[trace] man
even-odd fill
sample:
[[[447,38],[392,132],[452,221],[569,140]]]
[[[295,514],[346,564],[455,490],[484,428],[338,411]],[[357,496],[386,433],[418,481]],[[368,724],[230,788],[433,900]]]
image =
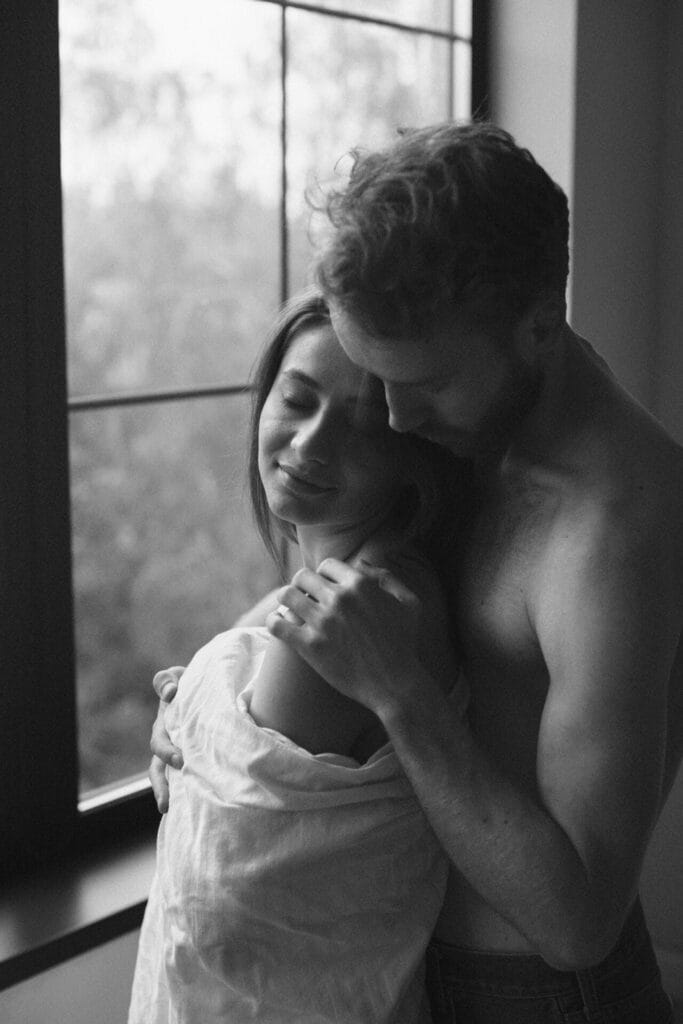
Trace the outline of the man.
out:
[[[489,125],[447,125],[406,133],[388,151],[358,156],[348,186],[328,202],[333,233],[317,269],[339,339],[350,359],[383,381],[393,429],[421,434],[475,463],[476,499],[466,532],[446,546],[447,569],[457,594],[455,627],[472,702],[465,722],[418,662],[411,640],[419,607],[399,581],[373,568],[362,574],[333,559],[299,573],[277,597],[295,616],[268,615],[270,632],[292,645],[331,685],[377,714],[453,866],[446,900],[429,959],[433,1017],[440,1022],[603,1020],[657,1024],[674,1019],[661,985],[637,898],[639,875],[649,836],[677,771],[683,747],[683,452],[620,386],[593,350],[566,324],[564,300],[568,263],[566,198],[535,161],[504,132]],[[156,750],[169,757],[157,727]]]

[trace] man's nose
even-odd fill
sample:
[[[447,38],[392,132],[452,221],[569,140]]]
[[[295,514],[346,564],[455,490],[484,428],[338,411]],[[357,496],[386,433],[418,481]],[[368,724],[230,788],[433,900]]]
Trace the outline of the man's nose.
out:
[[[418,394],[404,386],[385,384],[385,397],[389,412],[389,424],[392,429],[398,432],[413,432],[427,420],[427,413],[423,402]]]

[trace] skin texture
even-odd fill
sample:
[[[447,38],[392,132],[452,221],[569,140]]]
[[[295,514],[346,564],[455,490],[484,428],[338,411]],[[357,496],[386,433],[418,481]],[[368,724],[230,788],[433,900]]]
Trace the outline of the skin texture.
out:
[[[405,467],[408,443],[389,428],[382,386],[349,361],[329,324],[304,329],[289,346],[261,413],[259,425],[259,471],[271,512],[295,526],[303,566],[316,566],[325,556],[353,564],[360,573],[370,573],[373,558],[391,566],[419,592],[423,613],[415,618],[415,644],[430,632],[429,652],[440,650],[444,659],[448,633],[443,600],[433,570],[415,554],[411,555],[399,534],[393,537],[389,523],[391,509],[408,478]],[[332,751],[365,761],[386,739],[377,718],[366,706],[334,690],[294,649],[275,638],[268,646],[251,697],[250,712],[256,723],[279,731],[313,753]],[[435,633],[433,620],[442,621]]]
[[[434,676],[416,656],[414,619],[420,613],[417,599],[334,558],[304,568],[276,596],[295,616],[292,622],[270,614],[268,627],[342,694],[365,705],[380,721],[453,864],[438,936],[475,949],[537,952],[557,968],[575,969],[599,962],[615,943],[635,894],[648,838],[677,771],[683,748],[683,528],[683,454],[657,423],[620,388],[605,365],[545,302],[537,304],[507,337],[508,345],[471,327],[453,310],[443,318],[433,338],[391,342],[371,337],[339,310],[333,322],[348,358],[383,381],[393,429],[419,432],[476,461],[476,490],[469,528],[444,546],[444,558],[458,592],[454,622],[472,702],[467,720],[453,712]]]
[[[303,624],[267,619],[272,632],[293,646],[339,691],[366,704],[379,717],[454,867],[437,935],[446,940],[479,949],[537,952],[557,968],[574,969],[599,962],[613,946],[635,895],[647,841],[680,760],[682,726],[680,633],[683,620],[682,452],[620,387],[590,347],[539,305],[519,324],[510,341],[516,351],[495,370],[496,345],[480,335],[481,344],[456,314],[443,322],[434,344],[374,340],[342,314],[333,319],[340,341],[352,360],[383,379],[393,427],[420,431],[478,460],[477,510],[466,536],[455,538],[449,557],[458,587],[457,629],[472,700],[469,722],[455,716],[411,649],[409,622],[413,609],[332,559],[301,573],[277,596]],[[542,383],[517,422],[504,409],[510,359]],[[488,383],[475,402],[471,393],[485,374]]]
[[[413,589],[391,582],[394,592],[419,601],[419,614],[412,618],[413,637],[423,662],[443,685],[449,687],[455,672],[444,596],[433,569],[391,525],[391,510],[401,490],[412,481],[410,452],[415,446],[390,429],[382,386],[348,360],[329,323],[301,328],[287,348],[261,412],[258,431],[258,466],[269,508],[276,516],[294,525],[303,566],[316,566],[323,557],[335,557],[382,583],[385,573],[374,570],[373,562],[389,567]],[[364,761],[387,739],[375,715],[362,704],[337,692],[290,646],[274,638],[266,650],[258,676],[252,682],[250,713],[257,724],[279,731],[313,753],[334,751]],[[164,757],[174,768],[182,765],[182,752],[168,746],[163,719],[163,706],[174,698],[183,667],[175,667],[156,674],[153,684],[161,702],[153,740],[164,747]],[[155,758],[151,769],[159,810],[168,808],[168,790],[164,770]],[[239,624],[261,624],[276,605],[271,596]]]

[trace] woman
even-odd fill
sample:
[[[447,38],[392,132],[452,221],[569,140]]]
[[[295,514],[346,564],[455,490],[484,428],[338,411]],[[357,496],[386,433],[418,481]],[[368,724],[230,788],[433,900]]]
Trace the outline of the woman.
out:
[[[199,651],[184,674],[167,716],[168,731],[185,756],[183,771],[172,773],[170,807],[159,831],[156,874],[141,934],[129,1024],[156,1024],[163,1021],[281,1024],[413,1024],[422,1018],[422,961],[442,901],[447,863],[378,722],[367,709],[337,693],[291,650],[262,627],[241,627],[220,635]],[[337,342],[322,297],[310,293],[286,307],[256,372],[250,455],[250,480],[255,515],[267,546],[277,555],[279,533],[297,543],[303,564],[314,568],[329,555],[372,573],[375,565],[386,567],[421,599],[414,634],[422,657],[448,691],[458,670],[450,644],[446,603],[436,574],[424,554],[443,500],[443,482],[457,479],[457,462],[428,443],[390,431],[382,387],[350,362]]]

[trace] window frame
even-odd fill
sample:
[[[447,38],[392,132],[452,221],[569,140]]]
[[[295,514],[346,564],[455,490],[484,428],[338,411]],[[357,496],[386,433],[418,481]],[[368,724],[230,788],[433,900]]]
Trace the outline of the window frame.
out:
[[[0,467],[4,493],[0,505],[0,646],[4,679],[0,732],[7,782],[3,790],[4,841],[0,848],[0,871],[4,876],[29,874],[47,866],[66,864],[83,851],[108,848],[125,836],[154,835],[159,817],[147,788],[138,786],[129,797],[99,802],[85,814],[78,809],[78,754],[72,581],[66,359],[61,206],[58,0],[11,0],[2,7],[0,97],[4,142],[0,176],[3,288],[0,375],[2,381]],[[488,0],[473,0],[472,73],[472,111],[479,119],[488,115]],[[286,184],[286,96],[283,88],[282,146],[281,291],[284,299],[288,290]],[[285,79],[284,31],[287,7],[318,11],[328,16],[387,25],[385,19],[350,16],[308,3],[279,0],[256,0],[281,6],[283,33],[283,84]],[[147,395],[145,400],[178,399],[174,396]]]

